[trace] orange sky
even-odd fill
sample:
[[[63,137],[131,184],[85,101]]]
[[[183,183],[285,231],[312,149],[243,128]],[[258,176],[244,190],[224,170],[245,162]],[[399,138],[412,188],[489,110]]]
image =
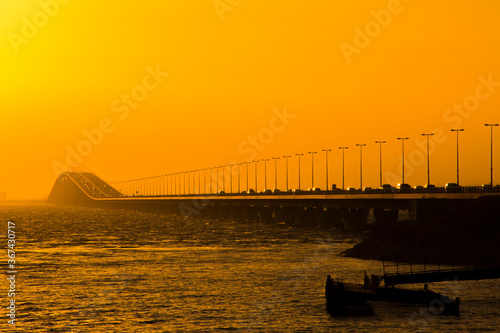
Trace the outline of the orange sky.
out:
[[[456,126],[466,128],[461,135],[461,181],[463,185],[489,183],[489,129],[483,124],[500,122],[500,3],[494,0],[469,2],[420,0],[347,2],[313,1],[220,0],[148,1],[113,4],[98,1],[56,0],[28,1],[4,0],[0,5],[0,130],[1,154],[0,191],[7,192],[10,199],[39,199],[47,196],[57,175],[53,166],[67,164],[67,148],[83,151],[81,163],[107,180],[116,181],[218,165],[234,160],[243,162],[251,158],[249,137],[261,135],[255,160],[304,152],[302,187],[310,186],[310,151],[320,151],[315,158],[316,186],[324,187],[324,154],[321,149],[330,148],[330,182],[341,184],[341,154],[337,146],[349,146],[346,156],[346,186],[359,186],[359,152],[355,143],[367,143],[363,153],[363,186],[378,186],[378,147],[374,140],[388,140],[384,147],[384,182],[398,183],[400,171],[401,143],[395,139],[401,136],[410,137],[405,147],[407,166],[406,182],[414,185],[427,183],[421,133],[443,131],[430,158],[432,183],[441,184],[455,180],[456,139],[449,130]],[[290,159],[290,187],[297,187],[297,159]],[[285,126],[274,120],[275,112],[285,110],[291,115]],[[84,131],[95,134],[94,143],[89,146]],[[500,128],[496,128],[496,141],[500,152]],[[500,167],[500,154],[496,154],[494,163]],[[270,164],[268,182],[272,182],[273,170]],[[94,129],[107,131],[100,137]],[[280,187],[284,188],[284,178],[280,175]],[[270,125],[275,130],[269,138]]]

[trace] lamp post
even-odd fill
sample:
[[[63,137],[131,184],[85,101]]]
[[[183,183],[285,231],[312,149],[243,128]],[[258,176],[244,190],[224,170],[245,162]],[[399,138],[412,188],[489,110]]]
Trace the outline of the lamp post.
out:
[[[305,154],[296,154],[294,155],[298,156],[298,188],[300,191],[300,156],[302,156]]]
[[[490,158],[490,184],[492,188],[493,186],[493,127],[495,126],[499,126],[499,124],[485,124],[485,126],[490,126],[491,134],[491,142],[490,151],[491,149]]]
[[[256,161],[252,161],[254,162],[255,176],[255,191],[257,191],[258,182],[257,178],[258,180],[258,172],[257,163],[260,161],[254,160]]]
[[[463,129],[451,129],[452,132],[456,132],[457,134],[457,171],[457,185],[459,185],[459,132],[461,132],[465,130]]]
[[[277,160],[281,158],[277,157],[272,157],[273,161],[274,159],[275,165],[275,189],[278,189],[277,180]]]
[[[231,164],[228,164],[229,169],[230,181],[230,189],[229,193],[232,193],[233,187],[233,168],[231,168],[235,165]]]
[[[216,169],[216,193],[220,192],[219,191],[219,166],[217,166]]]
[[[264,175],[265,185],[264,190],[267,189],[267,161],[269,161],[269,159],[262,159],[262,160],[264,163]]]
[[[183,185],[183,194],[186,195],[187,193],[186,187],[186,183],[187,171],[186,171],[184,172],[183,173],[183,180],[184,178]]]
[[[314,154],[318,153],[316,152],[308,152],[308,154],[311,154],[311,161],[312,165],[311,172],[311,188],[314,188]]]
[[[344,170],[345,164],[345,150],[349,148],[347,147],[340,147],[338,148],[342,150],[342,190],[344,190],[345,189],[344,184],[344,179],[345,172],[344,174],[345,168]]]
[[[248,193],[249,187],[249,164],[252,162],[247,162],[249,161],[243,163],[247,164],[246,165],[246,189]]]
[[[213,180],[212,182],[213,176],[213,167],[209,168],[208,167],[209,173],[209,189],[211,195],[213,193],[212,186]]]
[[[326,165],[325,169],[326,179],[326,189],[324,190],[328,191],[329,189],[328,172],[328,152],[332,151],[330,150],[332,149],[323,149],[321,150],[325,152],[325,157]]]
[[[356,146],[360,147],[360,189],[364,188],[362,186],[362,148],[367,145],[365,144],[356,144]]]
[[[283,156],[286,160],[286,190],[287,192],[289,188],[288,183],[288,158],[292,157],[290,156]]]
[[[430,184],[430,165],[429,156],[430,158],[429,151],[429,137],[434,135],[434,133],[429,133],[427,134],[425,133],[420,135],[428,137],[427,138],[427,179],[427,184]]]
[[[181,172],[177,173],[178,177],[177,176],[178,193],[179,197],[181,194],[181,175],[182,173]]]
[[[382,144],[384,144],[387,142],[385,141],[375,141],[375,143],[378,143],[380,147],[379,166],[379,171],[380,175],[379,176],[380,180],[379,181],[380,185],[378,186],[382,187],[382,182],[383,184],[382,177]]]
[[[203,171],[203,173],[205,172],[202,170],[205,170],[203,169],[198,169],[198,193],[200,196],[201,192],[201,172]]]
[[[222,184],[223,184],[222,187],[222,191],[225,192],[225,173],[226,169],[225,166],[221,166],[222,170],[222,177],[223,175]]]
[[[405,168],[404,167],[405,158],[404,151],[404,142],[409,139],[408,137],[402,138],[398,137],[397,139],[402,141],[402,184],[406,183],[405,182],[404,175]]]
[[[240,167],[241,163],[236,163],[237,168],[238,180],[238,193],[240,193]]]

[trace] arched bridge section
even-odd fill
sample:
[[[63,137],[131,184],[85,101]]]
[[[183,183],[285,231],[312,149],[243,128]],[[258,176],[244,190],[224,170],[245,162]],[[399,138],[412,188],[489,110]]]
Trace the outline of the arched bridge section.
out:
[[[94,174],[89,172],[65,172],[58,177],[48,198],[48,201],[52,203],[85,205],[94,202],[98,199],[107,198],[119,198],[124,197],[122,193]]]

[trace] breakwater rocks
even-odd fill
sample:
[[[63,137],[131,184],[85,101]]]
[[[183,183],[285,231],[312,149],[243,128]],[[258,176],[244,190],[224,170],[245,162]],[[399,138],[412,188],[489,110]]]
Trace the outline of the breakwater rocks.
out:
[[[463,207],[452,214],[432,220],[423,222],[409,221],[400,221],[395,223],[382,225],[374,225],[365,239],[360,243],[343,253],[346,256],[367,259],[388,260],[390,256],[420,253],[436,253],[434,259],[428,256],[424,261],[438,260],[442,263],[477,263],[489,248],[500,248],[499,240],[500,236],[500,196],[491,196],[479,199]],[[414,256],[413,260],[419,261],[418,256]],[[482,249],[480,254],[477,249]]]

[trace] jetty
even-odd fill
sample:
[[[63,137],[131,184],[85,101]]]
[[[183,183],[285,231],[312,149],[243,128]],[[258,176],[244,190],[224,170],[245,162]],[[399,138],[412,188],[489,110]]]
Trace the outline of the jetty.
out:
[[[325,291],[327,311],[334,316],[340,316],[349,315],[349,308],[360,308],[368,301],[382,301],[403,302],[426,305],[433,309],[440,314],[451,314],[458,315],[460,311],[460,298],[451,299],[428,289],[428,283],[435,282],[494,279],[500,278],[500,249],[480,249],[446,252],[423,253],[393,256],[392,260],[383,260],[383,276],[373,274],[369,277],[365,271],[364,282],[359,284],[342,282],[332,279],[331,275],[327,276]],[[423,282],[423,287],[419,289],[408,289],[395,286],[409,284],[418,284]]]

